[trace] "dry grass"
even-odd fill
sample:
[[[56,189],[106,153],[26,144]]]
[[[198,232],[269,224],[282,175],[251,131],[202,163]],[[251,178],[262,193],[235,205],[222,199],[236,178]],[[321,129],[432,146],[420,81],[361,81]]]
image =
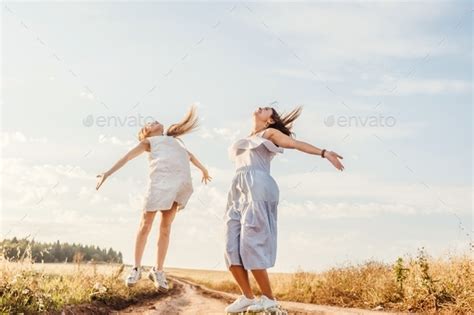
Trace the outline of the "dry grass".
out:
[[[27,261],[19,262],[9,262],[4,260],[0,262],[0,313],[17,313],[36,314],[42,312],[59,313],[65,306],[95,303],[97,307],[113,309],[121,309],[143,298],[155,297],[157,293],[152,284],[144,281],[131,288],[127,288],[123,282],[124,265],[96,265],[74,264],[33,264]]]
[[[226,271],[216,271],[208,270],[190,269],[172,268],[168,268],[167,272],[171,275],[204,285],[215,290],[232,293],[239,293],[240,291],[231,274]],[[269,276],[273,284],[276,285],[287,283],[292,274],[282,273],[271,273]],[[258,286],[253,278],[251,278],[251,284],[254,292],[259,292]]]
[[[387,310],[417,312],[433,312],[466,314],[474,312],[474,261],[469,255],[438,259],[430,258],[422,249],[417,257],[409,258],[404,261],[400,259],[392,265],[375,262],[368,262],[363,264],[336,268],[331,269],[321,273],[312,273],[300,271],[292,274],[270,274],[274,292],[277,298],[281,300],[328,305],[369,309],[380,307]],[[175,269],[170,269],[171,274],[199,283],[216,290],[234,293],[240,293],[228,272]],[[260,292],[252,278],[252,286],[255,292]]]
[[[469,255],[438,259],[430,258],[424,251],[420,251],[419,256],[398,261],[392,265],[375,262],[368,262],[363,264],[334,268],[321,273],[313,273],[300,271],[292,274],[272,273],[270,276],[275,294],[279,300],[370,309],[380,306],[387,310],[419,312],[433,312],[466,314],[474,312],[474,261]],[[68,305],[95,303],[108,306],[112,309],[121,309],[140,300],[158,297],[151,283],[143,281],[130,290],[123,285],[124,265],[64,264],[33,264],[25,259],[17,263],[0,260],[0,313],[23,313],[58,312]],[[229,272],[169,268],[167,272],[172,275],[190,280],[220,291],[240,293]],[[258,294],[258,288],[252,279],[252,285]]]

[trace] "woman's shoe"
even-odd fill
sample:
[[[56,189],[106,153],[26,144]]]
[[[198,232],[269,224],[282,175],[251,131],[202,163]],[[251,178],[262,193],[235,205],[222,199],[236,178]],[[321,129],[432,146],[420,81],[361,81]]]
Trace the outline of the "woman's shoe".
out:
[[[131,287],[133,286],[140,280],[141,276],[141,267],[135,267],[134,266],[127,277],[126,276],[125,283],[127,287]]]
[[[153,282],[155,286],[160,292],[164,292],[168,291],[169,287],[164,271],[157,271],[155,267],[153,267],[150,271],[148,275],[148,278]]]
[[[249,299],[243,295],[238,298],[231,304],[226,307],[225,310],[226,313],[234,313],[245,312],[249,306],[253,305],[253,304],[257,303],[257,299],[253,298],[254,299]]]
[[[258,301],[258,302],[253,305],[250,305],[247,309],[247,311],[252,312],[257,312],[272,311],[277,310],[281,307],[280,306],[276,300],[269,299],[269,298],[264,295],[262,295]]]

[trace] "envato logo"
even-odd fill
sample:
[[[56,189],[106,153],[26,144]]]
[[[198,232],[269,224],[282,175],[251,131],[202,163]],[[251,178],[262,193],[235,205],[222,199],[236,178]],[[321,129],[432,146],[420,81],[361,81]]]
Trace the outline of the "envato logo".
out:
[[[341,127],[391,127],[395,126],[396,122],[395,117],[391,116],[376,115],[364,116],[354,116],[356,115],[348,116],[344,115],[338,116],[334,115],[330,115],[324,120],[324,124],[328,127],[338,126]]]
[[[99,127],[143,127],[146,123],[151,122],[156,120],[151,116],[143,116],[139,114],[136,116],[123,116],[123,117],[112,115],[108,116],[100,115],[95,117],[91,114],[87,115],[82,121],[83,126],[88,127],[96,126]]]

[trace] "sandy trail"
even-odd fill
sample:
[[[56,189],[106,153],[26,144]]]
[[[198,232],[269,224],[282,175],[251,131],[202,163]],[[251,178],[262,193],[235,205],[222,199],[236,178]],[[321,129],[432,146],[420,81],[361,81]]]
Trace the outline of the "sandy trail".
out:
[[[186,315],[209,314],[223,314],[223,311],[227,304],[225,301],[203,295],[191,284],[182,282],[176,279],[172,279],[174,284],[180,287],[177,294],[155,301],[151,301],[139,306],[132,306],[118,313],[119,314],[143,314],[147,315],[170,314],[182,314]]]
[[[177,288],[176,293],[167,297],[152,301],[144,302],[139,305],[135,305],[115,314],[144,314],[148,315],[169,314],[184,314],[189,315],[204,314],[208,315],[219,314],[225,314],[224,310],[227,304],[235,299],[237,295],[217,291],[209,289],[186,280],[174,277],[169,278]],[[280,302],[283,308],[288,311],[288,314],[299,314],[348,315],[363,314],[361,315],[401,314],[403,313],[390,313],[379,311],[375,311],[347,308],[290,302]]]

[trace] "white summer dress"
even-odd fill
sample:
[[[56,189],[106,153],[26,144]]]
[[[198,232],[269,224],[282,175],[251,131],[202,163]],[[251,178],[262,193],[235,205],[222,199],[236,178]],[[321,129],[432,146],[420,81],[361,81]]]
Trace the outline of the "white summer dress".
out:
[[[148,156],[149,164],[149,184],[148,189],[145,195],[143,210],[146,211],[169,210],[176,201],[178,205],[178,210],[184,209],[188,201],[193,192],[193,188],[190,169],[190,161],[189,154],[180,140],[174,137],[164,135],[162,136],[154,136],[146,138],[150,141],[150,151]]]
[[[230,157],[235,162],[236,172],[229,190],[225,218],[225,260],[227,267],[234,265],[241,265],[247,270],[266,269],[274,266],[276,258],[277,236],[277,210],[279,199],[279,189],[277,184],[270,174],[270,162],[277,153],[283,153],[283,149],[263,137],[265,130],[254,135],[237,141],[230,147]]]

